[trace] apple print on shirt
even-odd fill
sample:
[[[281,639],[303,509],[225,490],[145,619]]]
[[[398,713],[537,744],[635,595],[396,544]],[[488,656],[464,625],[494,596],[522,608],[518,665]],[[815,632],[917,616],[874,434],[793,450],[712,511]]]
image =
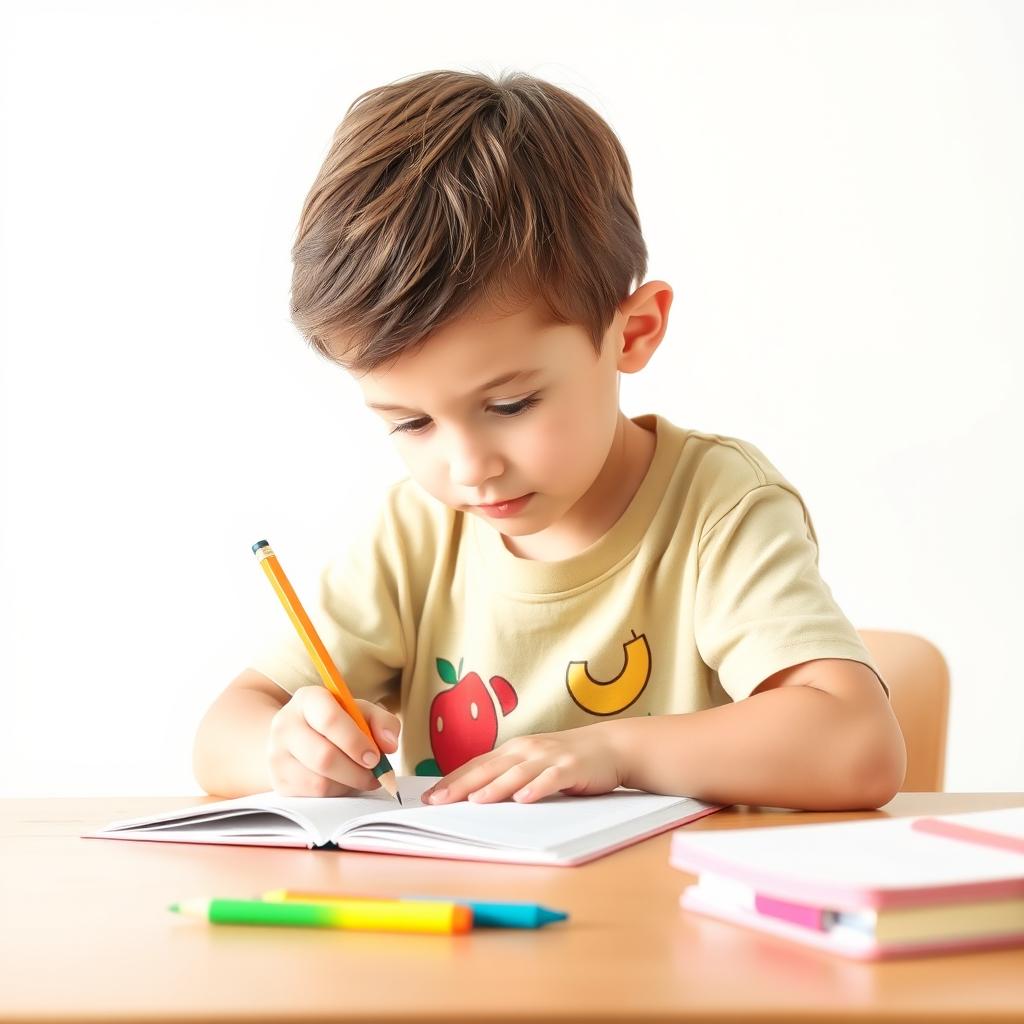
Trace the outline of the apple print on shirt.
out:
[[[505,717],[517,706],[518,698],[511,684],[501,676],[491,676],[487,685],[475,671],[461,677],[462,661],[457,672],[449,660],[437,658],[436,664],[440,677],[450,688],[436,695],[429,708],[429,737],[434,759],[426,759],[415,766],[415,774],[419,776],[438,776],[447,774],[473,758],[494,749],[498,731],[498,721],[495,702]]]

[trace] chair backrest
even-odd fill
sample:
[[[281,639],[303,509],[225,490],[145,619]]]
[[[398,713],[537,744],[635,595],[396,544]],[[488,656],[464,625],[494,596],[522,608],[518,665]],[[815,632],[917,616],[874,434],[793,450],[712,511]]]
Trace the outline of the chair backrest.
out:
[[[947,663],[938,648],[922,637],[906,633],[860,629],[859,634],[876,661],[890,692],[891,705],[903,733],[907,749],[907,771],[901,791],[943,791],[949,704],[949,673]]]

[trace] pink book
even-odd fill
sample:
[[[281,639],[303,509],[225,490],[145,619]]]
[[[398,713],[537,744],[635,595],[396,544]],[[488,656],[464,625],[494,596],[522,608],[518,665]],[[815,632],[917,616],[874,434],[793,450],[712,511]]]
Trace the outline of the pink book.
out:
[[[850,822],[737,829],[672,835],[671,865],[698,876],[698,883],[685,888],[680,901],[684,908],[855,958],[870,959],[967,949],[1024,945],[1024,808],[927,818],[873,818]]]

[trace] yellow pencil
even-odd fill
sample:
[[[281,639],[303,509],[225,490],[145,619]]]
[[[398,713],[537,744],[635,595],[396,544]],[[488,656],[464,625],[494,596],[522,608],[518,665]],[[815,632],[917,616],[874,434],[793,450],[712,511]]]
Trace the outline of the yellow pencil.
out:
[[[402,803],[394,770],[384,753],[379,750],[370,728],[287,578],[267,540],[262,540],[253,545],[252,549],[306,648],[324,684],[369,740],[381,758],[372,771],[384,789]]]

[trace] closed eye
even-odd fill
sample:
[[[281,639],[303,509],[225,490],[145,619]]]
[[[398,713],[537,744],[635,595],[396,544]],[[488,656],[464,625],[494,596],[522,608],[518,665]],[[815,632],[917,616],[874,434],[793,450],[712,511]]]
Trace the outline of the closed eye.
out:
[[[535,394],[516,402],[505,405],[495,405],[491,407],[490,411],[500,416],[510,417],[520,415],[538,404],[540,400]],[[430,423],[429,419],[422,418],[398,424],[388,433],[407,432],[417,435],[422,433]]]

